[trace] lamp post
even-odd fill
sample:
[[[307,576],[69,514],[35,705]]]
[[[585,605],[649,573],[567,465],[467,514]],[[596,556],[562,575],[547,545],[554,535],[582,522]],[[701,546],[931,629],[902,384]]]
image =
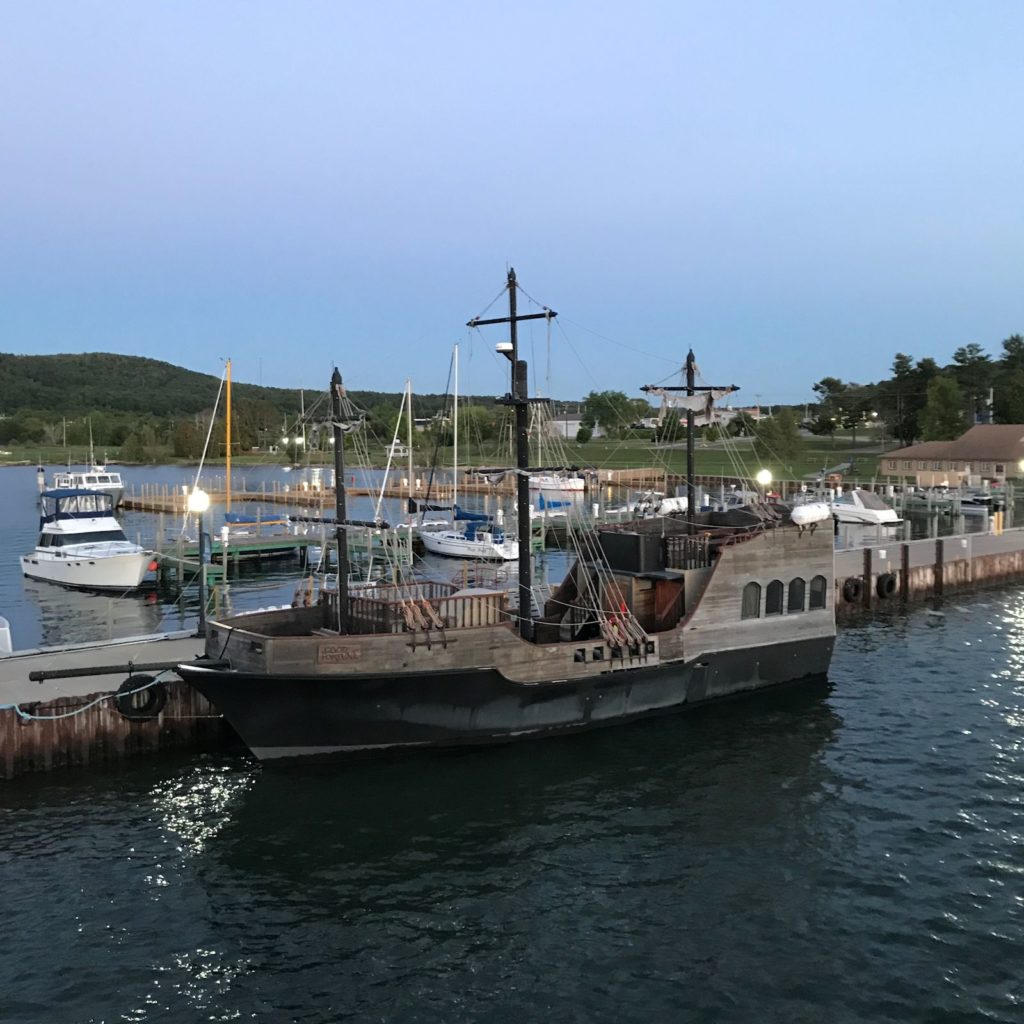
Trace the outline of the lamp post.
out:
[[[196,516],[198,535],[199,583],[199,614],[198,631],[200,635],[205,637],[206,631],[206,572],[203,518],[210,505],[209,494],[197,486],[188,495],[188,511]]]
[[[766,501],[766,490],[772,479],[772,473],[767,469],[761,469],[756,475],[755,480],[761,488],[761,494],[762,502]]]

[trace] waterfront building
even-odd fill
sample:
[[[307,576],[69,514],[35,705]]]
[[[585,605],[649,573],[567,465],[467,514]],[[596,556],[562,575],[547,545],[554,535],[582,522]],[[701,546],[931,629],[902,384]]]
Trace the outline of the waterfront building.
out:
[[[1008,479],[1024,479],[1024,424],[981,424],[971,428],[957,439],[949,441],[929,441],[888,452],[880,459],[880,470],[883,475],[912,479],[918,486],[927,487],[946,486],[950,487],[981,486],[987,483],[1001,485]]]

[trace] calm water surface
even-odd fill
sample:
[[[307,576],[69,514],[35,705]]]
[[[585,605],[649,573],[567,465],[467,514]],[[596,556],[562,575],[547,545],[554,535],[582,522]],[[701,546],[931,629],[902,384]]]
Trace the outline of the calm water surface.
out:
[[[149,761],[119,771],[59,773],[0,785],[0,1022],[407,1021],[1008,1022],[1024,1019],[1024,591],[1012,588],[842,632],[829,684],[759,695],[668,718],[579,737],[474,752],[324,768],[265,769],[234,755]],[[12,560],[35,541],[34,472],[4,471],[8,532],[0,574],[0,599],[21,646],[108,618],[168,624],[195,611],[157,597],[102,605],[22,580]],[[239,601],[273,603],[290,595],[295,565],[238,583]],[[152,517],[127,518],[141,532],[154,529]]]
[[[4,1022],[373,1021],[831,1021],[1014,1022],[1024,1019],[1024,590],[1000,591],[841,633],[830,684],[761,695],[669,718],[578,737],[476,752],[317,769],[269,770],[232,756],[151,762],[127,770],[23,779],[0,790],[0,880],[4,925],[0,953],[0,1017]]]

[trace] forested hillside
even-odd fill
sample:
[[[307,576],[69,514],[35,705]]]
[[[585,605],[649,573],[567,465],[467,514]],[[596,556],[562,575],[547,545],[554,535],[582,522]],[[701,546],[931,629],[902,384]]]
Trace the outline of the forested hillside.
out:
[[[97,411],[151,413],[157,416],[183,415],[199,412],[210,406],[217,391],[218,378],[148,358],[98,353],[43,356],[0,354],[0,413],[8,415],[26,409],[72,417]],[[299,392],[238,383],[233,392],[239,397],[271,402],[283,410],[295,407],[299,397]]]
[[[148,358],[100,353],[38,356],[0,354],[0,445],[82,446],[91,436],[98,451],[124,449],[122,455],[135,461],[153,460],[168,453],[189,459],[200,454],[220,384],[219,378]],[[232,388],[232,435],[237,452],[280,445],[285,437],[312,433],[326,442],[327,432],[315,429],[327,416],[327,388],[303,392],[235,382]],[[390,440],[402,395],[396,393],[350,391],[350,397],[367,415],[372,432]],[[447,405],[444,395],[416,395],[413,403],[416,417],[432,417]],[[480,402],[488,408],[487,420],[496,419],[497,411],[490,395],[477,399],[467,396],[464,403]]]

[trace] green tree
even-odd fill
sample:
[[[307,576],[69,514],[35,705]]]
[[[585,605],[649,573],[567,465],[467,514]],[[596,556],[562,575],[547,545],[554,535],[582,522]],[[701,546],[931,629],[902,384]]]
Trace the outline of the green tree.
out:
[[[623,392],[609,390],[600,392],[590,392],[584,400],[584,409],[588,418],[601,427],[607,437],[622,437],[634,420],[635,408],[631,399]]]
[[[202,448],[204,439],[202,433],[191,420],[182,420],[175,425],[172,440],[172,450],[175,457],[184,458],[198,458],[202,453]]]
[[[592,427],[582,422],[581,423],[576,434],[576,442],[579,444],[586,444],[591,440],[593,432]]]
[[[964,432],[963,397],[957,382],[951,377],[939,375],[928,384],[926,404],[921,415],[922,436],[926,440],[953,440]]]
[[[745,436],[753,436],[756,432],[757,423],[752,416],[745,412],[740,412],[730,420],[727,426],[728,432],[732,437]]]
[[[1024,338],[1019,334],[1014,334],[1003,340],[1002,345],[1003,353],[1001,361],[1003,368],[1008,371],[1024,370]]]
[[[819,412],[817,416],[812,419],[809,426],[811,433],[819,436],[829,435],[831,439],[833,449],[835,445],[835,432],[839,424],[839,417],[830,415],[826,412]]]
[[[151,424],[146,423],[140,425],[127,436],[121,450],[122,458],[126,461],[140,463],[154,463],[159,461],[165,454],[158,443],[155,431]]]
[[[966,400],[966,404],[972,423],[976,420],[978,411],[986,406],[988,391],[992,384],[995,369],[990,357],[985,354],[981,346],[975,343],[971,343],[954,351],[952,371]]]
[[[754,452],[761,461],[776,461],[785,466],[791,466],[803,451],[803,441],[799,434],[797,419],[791,409],[783,407],[773,416],[764,418],[757,424],[754,435]]]
[[[994,390],[994,414],[997,422],[1007,424],[1024,424],[1024,366],[1010,372],[1002,377]]]
[[[818,402],[822,412],[831,415],[838,415],[840,410],[843,406],[848,386],[839,379],[834,377],[826,377],[813,385],[813,390],[818,397]]]

